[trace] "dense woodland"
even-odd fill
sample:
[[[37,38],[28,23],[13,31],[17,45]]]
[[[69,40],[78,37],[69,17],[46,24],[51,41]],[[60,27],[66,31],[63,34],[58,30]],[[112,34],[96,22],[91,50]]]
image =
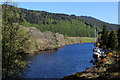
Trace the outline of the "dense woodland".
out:
[[[114,29],[111,31],[110,32],[106,26],[105,24],[103,27],[103,31],[102,32],[99,36],[100,47],[105,48],[111,49],[112,50],[119,49],[120,47],[120,29],[116,31]],[[118,44],[119,44],[119,45],[118,46]]]
[[[9,9],[11,11],[18,13],[17,17],[18,16],[19,16],[17,20],[18,20],[21,25],[23,25],[27,27],[37,27],[40,31],[44,32],[42,31],[51,31],[55,33],[57,32],[68,36],[72,36],[89,37],[93,37],[94,35],[94,29],[95,27],[99,30],[97,31],[101,31],[101,28],[103,28],[103,25],[106,24],[109,30],[115,29],[115,30],[119,28],[119,26],[117,25],[106,23],[99,20],[95,19],[91,17],[81,16],[69,15],[65,14],[51,13],[44,11],[29,10],[21,8],[13,7],[15,6],[10,6]],[[4,4],[3,6],[5,6]]]
[[[10,6],[9,10],[14,12],[16,12],[19,14],[16,16],[19,16],[18,20],[20,24],[28,27],[37,27],[40,31],[44,32],[42,31],[51,31],[55,33],[57,32],[68,36],[73,36],[90,37],[94,36],[94,28],[97,27],[100,32],[101,29],[99,27],[95,26],[81,20],[80,19],[80,18],[74,15],[59,14],[51,13],[50,13],[43,11],[27,10],[22,8],[18,8],[16,7]],[[3,6],[5,6],[4,4]]]
[[[104,24],[105,24],[108,29],[109,31],[110,29],[110,31],[114,29],[117,30],[119,29],[120,25],[112,24],[104,22],[89,16],[80,16],[80,20],[81,20],[88,23],[93,26],[94,24],[94,26],[98,26],[99,28],[103,28]]]

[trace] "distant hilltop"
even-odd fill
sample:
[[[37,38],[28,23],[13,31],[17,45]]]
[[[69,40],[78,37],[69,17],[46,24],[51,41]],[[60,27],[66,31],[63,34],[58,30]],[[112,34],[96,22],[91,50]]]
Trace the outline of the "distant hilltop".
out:
[[[48,31],[52,31],[54,33],[58,33],[69,36],[74,37],[94,37],[94,32],[95,30],[93,29],[98,28],[96,29],[100,32],[103,30],[101,29],[105,23],[106,25],[107,26],[109,30],[115,29],[116,31],[119,27],[119,25],[114,24],[110,24],[99,20],[91,17],[83,16],[68,15],[66,14],[51,13],[44,11],[29,10],[21,8],[18,8],[13,6],[9,6],[9,10],[13,11],[13,13],[17,13],[19,17],[18,20],[21,26],[22,25],[27,27],[31,26],[29,27],[35,27],[41,31],[41,32]],[[6,5],[1,5],[4,6]]]

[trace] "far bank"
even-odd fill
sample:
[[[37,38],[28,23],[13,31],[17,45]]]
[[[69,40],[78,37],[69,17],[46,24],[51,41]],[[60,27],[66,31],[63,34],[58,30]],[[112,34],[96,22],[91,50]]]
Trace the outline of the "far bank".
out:
[[[22,28],[27,32],[28,32],[29,38],[28,42],[30,43],[29,49],[27,53],[36,53],[40,51],[45,51],[50,50],[57,49],[63,46],[70,44],[86,43],[89,43],[94,42],[94,38],[92,37],[71,37],[58,33],[54,33],[50,31],[46,31],[42,32],[36,28],[34,27],[29,27],[19,26]]]

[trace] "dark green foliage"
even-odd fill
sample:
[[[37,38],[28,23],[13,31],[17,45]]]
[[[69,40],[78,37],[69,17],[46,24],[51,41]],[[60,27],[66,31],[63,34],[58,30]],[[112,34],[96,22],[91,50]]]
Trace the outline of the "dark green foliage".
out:
[[[29,26],[35,27],[39,29],[41,31],[51,31],[55,33],[58,32],[56,33],[60,33],[66,35],[71,36],[92,37],[94,36],[94,26],[90,24],[89,24],[86,22],[81,21],[80,18],[74,15],[59,14],[51,13],[50,13],[43,11],[28,10],[20,8],[17,8],[12,6],[8,9],[14,12],[14,11],[18,11],[17,12],[19,15],[20,16],[18,20],[20,24],[28,27]],[[102,29],[98,28],[99,31]]]
[[[104,24],[102,33],[101,38],[101,45],[105,47],[108,47],[108,39],[109,35],[108,34],[109,32],[105,24]]]
[[[117,34],[118,38],[118,46],[120,49],[120,29],[119,29]]]
[[[120,26],[116,24],[112,24],[101,21],[92,17],[86,16],[80,16],[80,20],[84,22],[88,22],[86,23],[92,26],[98,26],[99,28],[103,28],[103,25],[106,24],[106,25],[109,31],[110,30],[114,30],[112,29],[118,30]]]
[[[27,51],[28,47],[28,42],[27,44],[28,36],[25,30],[19,27],[19,25],[14,23],[13,25],[13,22],[17,22],[18,17],[19,19],[19,14],[17,14],[16,10],[14,13],[8,9],[11,7],[8,4],[10,3],[6,3],[6,6],[3,6],[2,12],[3,10],[3,15],[1,16],[3,16],[2,20],[3,18],[2,31],[2,78],[18,78],[23,77],[23,72],[26,68],[27,66],[28,68],[28,62],[26,61],[24,61],[25,53]]]
[[[118,44],[117,34],[116,34],[115,30],[112,30],[110,33],[108,40],[108,44],[109,46],[108,47],[112,49],[116,49],[116,48]]]
[[[109,48],[113,50],[119,48],[120,42],[120,29],[119,29],[117,34],[114,29],[110,32],[108,30],[105,24],[103,27],[103,30],[100,38],[99,39],[100,43],[100,47],[107,48]]]

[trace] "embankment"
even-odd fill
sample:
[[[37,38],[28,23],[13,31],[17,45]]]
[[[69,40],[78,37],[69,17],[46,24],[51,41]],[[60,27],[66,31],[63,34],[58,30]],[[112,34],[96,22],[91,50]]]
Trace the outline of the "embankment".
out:
[[[118,57],[117,61],[115,55],[111,56],[107,55],[109,56],[106,58],[104,58],[100,60],[95,64],[97,65],[95,65],[91,68],[89,68],[82,72],[78,72],[74,74],[66,76],[63,76],[65,77],[60,80],[120,80],[120,75],[119,70],[120,72],[120,66],[119,68],[120,64],[120,58],[118,55],[117,59]]]
[[[82,42],[80,37],[69,37],[62,35],[64,34],[54,33],[50,31],[41,32],[41,31],[34,27],[29,27],[19,26],[23,28],[28,32],[29,36],[29,42],[30,44],[28,53],[38,53],[36,52],[46,50],[59,49],[57,48],[61,47],[65,45],[72,44],[82,43]]]

